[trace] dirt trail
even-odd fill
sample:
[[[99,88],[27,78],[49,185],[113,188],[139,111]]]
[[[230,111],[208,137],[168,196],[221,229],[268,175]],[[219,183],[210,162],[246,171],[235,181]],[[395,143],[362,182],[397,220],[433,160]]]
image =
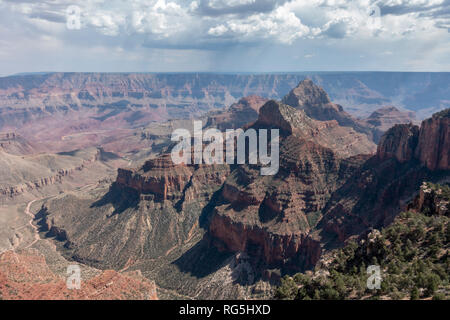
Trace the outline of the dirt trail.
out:
[[[30,217],[30,219],[27,224],[24,225],[18,228],[16,231],[18,231],[28,226],[28,225],[32,228],[34,236],[34,240],[23,249],[27,249],[34,245],[37,241],[42,240],[39,235],[39,232],[38,227],[33,224],[33,221],[35,217],[35,215],[30,211],[33,204],[34,203],[43,199],[44,198],[39,198],[34,200],[33,200],[28,203],[24,212],[26,215]],[[85,189],[93,187],[98,185],[98,181],[97,183],[94,183],[86,185],[80,188],[81,189]],[[52,245],[56,251],[56,245],[52,244],[50,241],[46,241]],[[20,244],[15,245],[13,249],[16,249]]]
[[[31,218],[28,223],[34,231],[34,238],[33,242],[26,246],[25,249],[29,248],[36,243],[36,242],[40,240],[39,234],[37,226],[33,225],[33,223],[32,223],[35,217],[35,215],[31,213],[30,208],[31,210],[31,205],[35,202],[39,200],[40,199],[36,199],[31,201],[27,204],[27,206],[25,210],[25,214],[29,216]]]

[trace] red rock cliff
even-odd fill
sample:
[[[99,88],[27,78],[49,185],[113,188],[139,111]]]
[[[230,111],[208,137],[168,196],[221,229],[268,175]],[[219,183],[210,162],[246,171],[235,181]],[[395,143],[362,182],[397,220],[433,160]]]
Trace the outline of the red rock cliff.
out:
[[[377,156],[381,162],[390,158],[396,158],[400,162],[406,162],[412,160],[414,156],[415,149],[417,145],[418,138],[419,132],[419,127],[410,124],[406,125],[396,125],[392,128],[381,138],[377,151]]]
[[[413,159],[419,160],[421,164],[431,170],[450,170],[450,108],[436,114],[431,118],[423,121],[420,128],[411,124],[405,124],[397,125],[387,131],[380,141],[377,152],[377,156],[380,161],[384,161],[391,158],[395,158],[400,162],[407,162]]]
[[[149,160],[139,169],[119,169],[116,182],[119,186],[132,188],[144,196],[151,197],[156,201],[173,200],[191,200],[198,197],[202,197],[200,189],[204,189],[207,186],[217,186],[222,184],[228,175],[229,169],[227,165],[199,165],[201,166],[179,164],[181,165],[176,165],[172,162],[170,154],[165,154],[158,158]]]
[[[450,170],[450,109],[445,110],[436,114],[431,118],[424,121],[422,123],[419,135],[418,146],[416,150],[416,157],[426,166],[431,170]]]

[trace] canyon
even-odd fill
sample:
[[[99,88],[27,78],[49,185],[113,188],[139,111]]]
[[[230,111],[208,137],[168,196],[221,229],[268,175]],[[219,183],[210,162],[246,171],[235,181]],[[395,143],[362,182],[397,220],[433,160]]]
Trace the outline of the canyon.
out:
[[[408,74],[400,85],[396,74],[343,73],[266,75],[156,74],[51,74],[0,78],[0,177],[0,203],[7,223],[0,232],[8,241],[1,245],[0,292],[4,297],[13,298],[8,288],[30,292],[30,299],[44,298],[39,282],[32,289],[17,286],[15,253],[30,279],[37,276],[30,261],[50,279],[49,292],[61,289],[62,264],[78,263],[90,273],[86,290],[75,295],[63,291],[54,297],[76,299],[90,298],[95,288],[106,288],[98,298],[191,299],[270,298],[282,275],[311,270],[331,248],[336,248],[374,228],[386,227],[415,195],[423,181],[449,182],[449,109],[435,113],[421,123],[417,120],[447,106],[448,87],[443,86],[428,105],[415,104],[429,94],[428,87],[445,80],[446,74]],[[201,120],[205,129],[280,129],[280,169],[274,176],[260,176],[260,165],[213,164],[174,164],[170,156],[172,131],[178,128],[192,130],[193,118]],[[32,240],[34,230],[28,225],[19,228],[11,221],[26,221],[24,203],[29,203],[38,235],[38,241]],[[428,84],[406,96],[404,86],[416,88],[426,78]],[[375,80],[383,76],[385,87]],[[107,286],[111,278],[118,288]]]
[[[449,106],[448,73],[350,73],[304,73],[246,75],[194,73],[190,74],[92,73],[56,73],[21,75],[0,78],[0,132],[11,132],[19,134],[32,144],[37,142],[41,151],[50,152],[70,151],[74,149],[101,145],[106,151],[117,152],[136,151],[150,146],[143,141],[135,139],[136,129],[145,127],[151,123],[177,119],[198,117],[208,111],[222,109],[238,101],[242,97],[255,95],[267,99],[281,99],[303,79],[308,78],[325,89],[336,104],[332,106],[327,98],[324,102],[331,107],[320,112],[328,121],[337,115],[331,109],[341,108],[358,119],[367,118],[375,111],[388,105],[414,113],[419,120],[429,117],[433,113]],[[358,131],[364,131],[374,123],[373,119],[364,125],[357,125],[358,121],[340,112],[339,124],[350,124]],[[248,117],[256,117],[256,113],[239,114],[240,122],[235,122],[239,128]],[[375,134],[375,140],[381,135]]]

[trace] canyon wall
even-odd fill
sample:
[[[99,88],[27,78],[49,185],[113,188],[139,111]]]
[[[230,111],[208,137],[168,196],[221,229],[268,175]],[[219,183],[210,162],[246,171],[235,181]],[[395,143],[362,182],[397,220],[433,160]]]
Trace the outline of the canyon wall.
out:
[[[45,117],[54,113],[62,114],[82,109],[99,107],[103,110],[113,111],[101,115],[107,118],[117,114],[117,110],[126,109],[130,112],[124,121],[158,120],[167,117],[181,117],[215,108],[224,108],[244,96],[257,95],[271,99],[280,99],[305,78],[309,78],[326,90],[333,101],[342,105],[352,114],[369,116],[375,110],[386,105],[393,105],[419,111],[423,109],[428,113],[448,107],[449,81],[449,73],[367,73],[349,72],[347,73],[303,73],[246,75],[193,73],[188,74],[72,73],[53,73],[4,77],[0,78],[0,129],[12,125],[19,126],[33,119]],[[326,95],[321,94],[322,103],[327,103]]]
[[[324,210],[324,215],[320,228],[337,236],[342,241],[353,235],[358,234],[369,228],[378,228],[388,225],[413,197],[423,181],[444,182],[450,180],[449,149],[449,136],[448,132],[450,116],[449,108],[424,121],[420,128],[411,124],[397,125],[390,129],[382,138],[378,147],[377,155],[370,159],[349,178],[343,186],[334,193]]]
[[[431,118],[423,121],[420,129],[417,148],[414,155],[426,166],[431,170],[450,170],[450,108],[443,111],[436,114]]]

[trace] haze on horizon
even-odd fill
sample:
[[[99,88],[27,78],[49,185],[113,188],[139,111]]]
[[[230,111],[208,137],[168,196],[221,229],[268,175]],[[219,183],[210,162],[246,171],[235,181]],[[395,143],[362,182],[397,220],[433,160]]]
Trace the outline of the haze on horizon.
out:
[[[450,71],[450,0],[364,0],[360,1],[326,0],[148,0],[88,0],[84,1],[46,0],[35,2],[28,0],[0,0],[0,76],[19,73],[49,71],[98,72],[285,72],[310,71]]]

